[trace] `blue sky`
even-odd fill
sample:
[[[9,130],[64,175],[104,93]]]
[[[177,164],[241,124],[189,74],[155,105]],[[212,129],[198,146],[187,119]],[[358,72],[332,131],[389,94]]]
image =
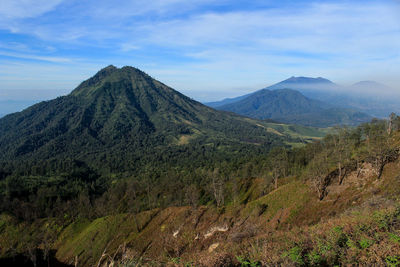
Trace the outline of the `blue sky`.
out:
[[[129,65],[140,68],[155,78],[200,101],[208,101],[244,94],[293,76],[324,77],[344,85],[363,80],[376,80],[400,90],[400,1],[284,1],[168,0],[136,1],[86,0],[0,0],[0,104],[49,99],[69,92],[83,80],[91,76],[101,68],[111,64],[119,67]]]

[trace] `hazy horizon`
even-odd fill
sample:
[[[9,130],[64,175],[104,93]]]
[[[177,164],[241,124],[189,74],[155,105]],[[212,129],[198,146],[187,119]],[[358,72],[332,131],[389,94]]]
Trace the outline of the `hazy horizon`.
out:
[[[1,117],[7,114],[20,111],[36,103],[49,100],[68,94],[79,85],[77,85],[72,88],[67,90],[31,90],[27,89],[23,90],[3,90],[0,94],[0,117]],[[201,94],[195,95],[196,91],[184,90],[177,90],[182,93],[202,103],[218,101],[228,98],[233,98],[247,94],[252,93],[275,84],[282,81],[275,81],[277,82],[265,85],[246,87],[238,87],[227,93],[225,92],[220,92],[224,95],[216,95],[214,91],[206,91],[198,92]],[[327,79],[345,89],[359,82],[371,82],[366,80],[344,85],[335,83],[336,82],[329,79]],[[313,88],[322,91],[328,88],[318,85]],[[27,94],[31,96],[31,98],[26,98]],[[296,76],[286,77],[288,79]],[[379,82],[377,82],[385,86],[387,85]],[[318,78],[316,77],[306,77],[309,78]],[[306,76],[297,76],[301,78]],[[84,79],[91,78],[88,77]]]

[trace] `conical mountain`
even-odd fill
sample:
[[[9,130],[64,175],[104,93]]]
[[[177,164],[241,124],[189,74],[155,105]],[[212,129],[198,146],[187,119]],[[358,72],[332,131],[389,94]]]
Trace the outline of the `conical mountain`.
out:
[[[0,161],[21,160],[40,162],[44,160],[73,158],[89,162],[104,167],[120,161],[123,166],[128,162],[131,167],[151,154],[183,145],[191,142],[201,146],[213,145],[217,144],[226,148],[239,145],[262,144],[269,145],[273,142],[281,143],[285,137],[267,131],[259,122],[232,114],[212,109],[183,95],[139,70],[132,67],[117,68],[112,65],[101,70],[93,77],[83,82],[68,95],[34,105],[21,112],[8,115],[0,120]],[[119,165],[113,168],[123,168]]]

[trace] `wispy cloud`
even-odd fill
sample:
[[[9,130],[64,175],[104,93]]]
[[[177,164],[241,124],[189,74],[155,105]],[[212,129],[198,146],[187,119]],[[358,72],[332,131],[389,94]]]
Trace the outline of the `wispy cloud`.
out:
[[[123,43],[120,48],[122,52],[127,52],[140,49],[140,47],[134,44],[128,43]]]
[[[219,90],[227,95],[247,87],[252,90],[294,75],[322,76],[344,83],[367,79],[376,79],[394,85],[400,85],[400,49],[400,2],[391,0],[373,1],[279,1],[180,0],[155,0],[150,3],[143,0],[128,1],[88,0],[53,1],[5,0],[0,2],[0,34],[6,33],[0,44],[0,56],[17,61],[28,60],[76,68],[77,64],[87,64],[91,66],[100,66],[109,64],[138,66],[169,84],[187,92],[214,91]],[[15,75],[23,73],[14,68]]]
[[[44,56],[29,54],[16,53],[0,51],[0,56],[4,56],[9,57],[23,59],[30,59],[42,61],[57,63],[68,63],[73,61],[69,58],[58,57]]]
[[[0,17],[4,19],[12,19],[29,18],[36,17],[52,10],[64,0],[2,0],[0,3]]]
[[[327,4],[313,4],[296,13],[292,10],[274,10],[203,14],[183,20],[174,20],[145,26],[142,32],[147,32],[147,42],[162,43],[173,47],[178,46],[206,47],[210,48],[220,45],[232,49],[239,49],[243,47],[249,47],[259,50],[274,53],[281,51],[299,51],[311,53],[351,53],[370,52],[384,48],[386,54],[389,50],[397,53],[400,42],[400,25],[396,19],[396,15],[390,6],[379,4],[370,6]]]

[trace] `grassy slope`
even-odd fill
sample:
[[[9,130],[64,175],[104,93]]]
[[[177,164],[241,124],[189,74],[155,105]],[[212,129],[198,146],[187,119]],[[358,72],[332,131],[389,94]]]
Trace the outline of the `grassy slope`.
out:
[[[111,232],[115,231],[111,236],[119,241],[113,240],[108,248],[109,252],[114,252],[118,245],[126,244],[126,255],[148,262],[152,259],[158,263],[176,261],[198,263],[217,260],[225,257],[235,261],[235,256],[243,256],[249,259],[266,263],[309,263],[318,261],[330,264],[337,262],[355,263],[357,259],[370,264],[379,264],[389,260],[395,260],[396,253],[400,252],[399,239],[400,225],[394,224],[398,215],[395,208],[400,190],[400,182],[396,174],[400,167],[400,161],[388,165],[381,181],[376,182],[374,177],[366,177],[363,185],[354,185],[352,180],[345,182],[340,192],[333,192],[323,201],[318,201],[315,194],[310,186],[299,181],[292,180],[261,198],[255,198],[257,188],[254,184],[241,192],[241,201],[249,203],[238,206],[228,206],[225,211],[209,207],[202,207],[195,209],[188,207],[173,207],[160,211],[152,211],[154,216],[138,234],[134,228],[133,215],[118,215],[112,216],[120,230],[110,227],[104,218],[94,221],[81,231],[67,233],[70,237],[61,242],[57,256],[66,261],[71,260],[71,248],[79,244],[93,249],[92,238],[101,244],[95,255],[99,256],[106,245],[105,237]],[[206,239],[205,234],[212,232],[213,227],[228,228],[226,232],[216,232]],[[85,256],[90,257],[88,252],[80,250],[82,261],[86,262]],[[211,254],[208,250],[210,246],[219,243],[217,249]],[[340,247],[340,239],[346,240],[346,244]],[[380,251],[379,246],[383,243],[386,247]],[[377,231],[378,235],[374,236],[373,231]],[[178,231],[176,238],[172,235]],[[126,237],[119,237],[120,233]],[[274,253],[268,252],[271,248]]]
[[[259,121],[248,118],[243,119],[250,122],[256,123],[260,126],[263,126],[268,132],[276,134],[282,136],[287,136],[294,139],[297,139],[297,142],[291,143],[296,146],[304,142],[309,142],[321,139],[323,137],[333,129],[329,127],[327,128],[308,127],[300,125],[290,124],[285,124],[276,122]]]
[[[400,251],[400,217],[398,206],[400,189],[400,180],[397,176],[400,169],[400,161],[388,164],[381,180],[376,181],[374,175],[362,178],[360,182],[349,177],[339,189],[334,183],[326,200],[318,201],[310,185],[289,178],[277,189],[259,198],[259,178],[242,185],[239,200],[241,205],[228,205],[224,211],[211,207],[172,207],[162,210],[154,210],[142,213],[137,216],[130,214],[120,214],[112,215],[92,221],[79,220],[63,228],[50,218],[31,225],[25,223],[19,224],[12,218],[4,215],[0,218],[0,240],[1,256],[10,255],[11,251],[6,248],[14,247],[18,251],[23,251],[35,237],[53,231],[58,239],[52,243],[58,250],[57,257],[64,262],[72,264],[77,254],[81,265],[95,265],[103,253],[118,258],[123,254],[127,257],[143,263],[190,262],[216,264],[226,261],[238,262],[237,256],[264,263],[296,264],[326,264],[347,263],[382,264],[386,262],[400,260],[397,256]],[[217,248],[210,253],[209,247],[217,244]],[[220,231],[212,232],[218,227]]]
[[[72,264],[77,254],[80,264],[87,266],[96,264],[103,252],[117,259],[123,255],[133,261],[158,264],[173,262],[187,263],[191,262],[208,265],[230,262],[239,264],[238,258],[265,264],[308,265],[360,264],[371,265],[395,264],[400,262],[400,180],[398,176],[400,168],[400,161],[398,160],[385,166],[382,178],[378,181],[367,165],[363,166],[367,174],[356,177],[353,172],[345,178],[343,185],[339,186],[335,180],[328,189],[329,195],[322,201],[318,200],[310,185],[292,178],[281,179],[279,188],[260,197],[263,179],[246,180],[241,185],[237,205],[228,204],[224,210],[211,207],[172,207],[162,210],[147,211],[136,216],[132,214],[120,214],[112,215],[92,221],[79,220],[64,227],[53,219],[46,219],[33,224],[19,223],[7,215],[0,216],[0,256],[9,256],[14,252],[23,252],[36,238],[41,240],[47,235],[54,248],[58,249],[57,256],[62,261]],[[52,241],[49,233],[53,233],[56,240]],[[208,250],[216,246],[213,251]]]

